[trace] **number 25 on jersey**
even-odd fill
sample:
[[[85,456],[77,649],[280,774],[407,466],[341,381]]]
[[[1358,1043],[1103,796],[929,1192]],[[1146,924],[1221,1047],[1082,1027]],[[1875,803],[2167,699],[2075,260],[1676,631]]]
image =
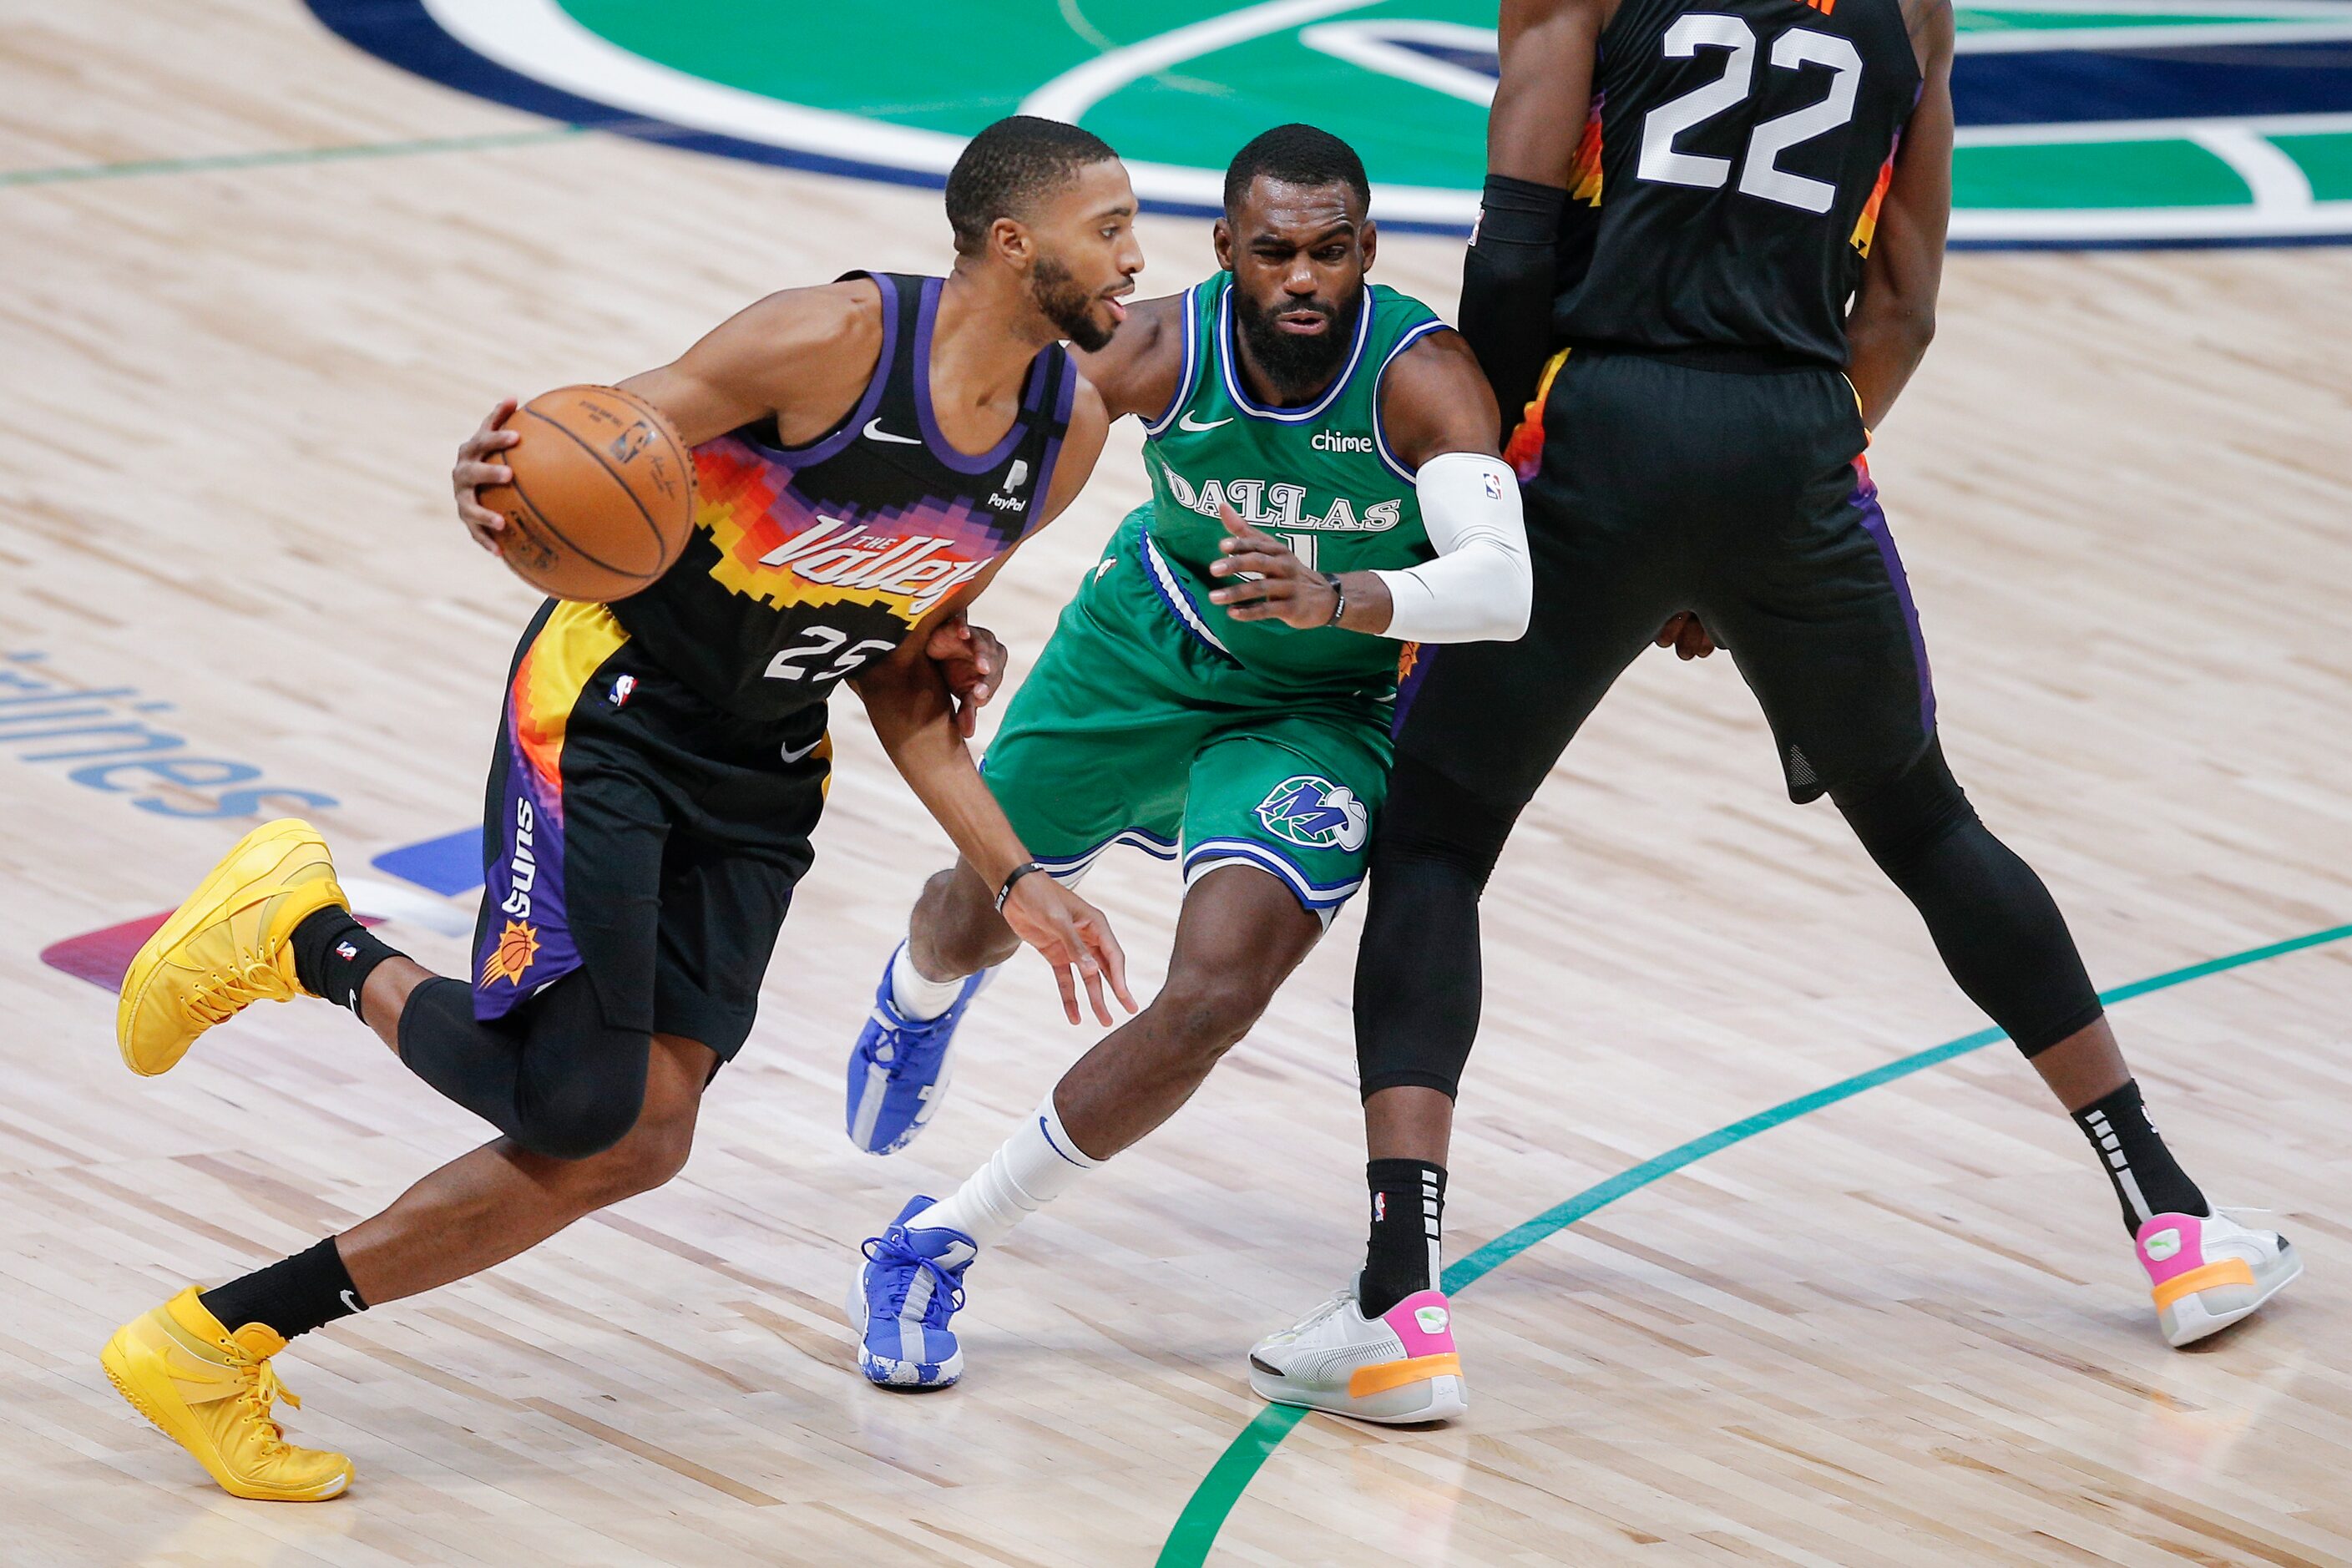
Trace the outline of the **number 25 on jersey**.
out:
[[[1662,46],[1667,58],[1692,58],[1701,47],[1727,51],[1723,76],[1660,106],[1645,115],[1636,173],[1640,179],[1717,190],[1732,181],[1733,159],[1680,152],[1674,143],[1682,133],[1747,101],[1755,87],[1757,37],[1747,20],[1728,14],[1692,13],[1680,16],[1664,34]],[[1797,27],[1780,35],[1771,45],[1770,66],[1796,71],[1811,65],[1832,71],[1828,96],[1815,103],[1755,125],[1739,167],[1737,187],[1743,193],[1811,213],[1827,213],[1837,198],[1832,183],[1780,169],[1777,160],[1788,150],[1847,124],[1853,115],[1863,62],[1854,45],[1843,37]]]

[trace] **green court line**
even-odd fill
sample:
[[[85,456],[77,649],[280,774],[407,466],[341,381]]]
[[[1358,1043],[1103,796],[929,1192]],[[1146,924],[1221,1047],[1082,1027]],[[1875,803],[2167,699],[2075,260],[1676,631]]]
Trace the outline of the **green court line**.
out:
[[[1444,1268],[1442,1284],[1448,1293],[1459,1293],[1520,1254],[1595,1211],[1727,1147],[1873,1089],[1951,1060],[2004,1038],[2001,1030],[1988,1028],[1907,1055],[1704,1134],[1593,1185],[1484,1245]],[[1227,1517],[1255,1474],[1307,1413],[1300,1408],[1271,1405],[1259,1413],[1230,1444],[1193,1492],[1162,1546],[1156,1568],[1202,1568]],[[2100,994],[2103,1004],[2112,1005],[2235,969],[2352,937],[2350,923],[2221,957],[2126,984]]]
[[[588,126],[568,125],[532,131],[178,158],[71,165],[0,173],[0,188],[299,164],[467,152],[530,145],[569,139],[586,133]]]

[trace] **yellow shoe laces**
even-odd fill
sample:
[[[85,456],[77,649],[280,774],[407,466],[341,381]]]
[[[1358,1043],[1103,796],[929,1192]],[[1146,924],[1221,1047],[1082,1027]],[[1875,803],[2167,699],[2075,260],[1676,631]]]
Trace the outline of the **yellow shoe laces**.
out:
[[[280,1383],[269,1360],[251,1362],[238,1368],[238,1377],[244,1386],[238,1397],[255,1417],[261,1430],[257,1437],[265,1457],[273,1457],[288,1448],[282,1428],[272,1415],[272,1405],[281,1398],[291,1407],[300,1409],[301,1399]]]
[[[239,952],[236,969],[207,975],[184,1002],[184,1012],[193,1022],[206,1027],[223,1023],[247,1005],[257,1000],[289,1001],[296,993],[276,964],[258,952]]]

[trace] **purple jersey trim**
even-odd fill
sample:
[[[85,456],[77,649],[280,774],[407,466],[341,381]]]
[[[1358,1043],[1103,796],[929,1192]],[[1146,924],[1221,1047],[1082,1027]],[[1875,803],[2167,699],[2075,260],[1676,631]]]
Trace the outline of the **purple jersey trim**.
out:
[[[1907,578],[1879,499],[1879,491],[1864,461],[1857,459],[1855,466],[1857,487],[1848,502],[1862,512],[1862,525],[1874,543],[1897,598],[1912,649],[1917,680],[1922,733],[1932,735],[1935,730],[1936,700],[1923,632]]]
[[[1027,433],[1027,420],[1017,417],[999,442],[987,452],[975,456],[957,450],[940,433],[935,418],[929,381],[931,344],[943,279],[926,278],[919,310],[915,342],[914,396],[920,429],[932,456],[949,468],[963,474],[982,474],[1003,465]],[[1033,408],[1040,394],[1048,350],[1042,350],[1032,362],[1023,398],[1024,412]]]
[[[547,984],[580,967],[582,961],[570,930],[564,883],[564,829],[561,780],[541,778],[517,736],[513,697],[509,689],[503,721],[509,760],[488,851],[484,911],[471,975],[474,1016],[484,1023],[501,1017]],[[518,973],[493,963],[509,926],[520,927],[520,951],[530,955]]]
[[[876,283],[881,294],[883,338],[877,360],[861,400],[837,427],[811,447],[796,448],[780,447],[761,448],[794,469],[811,468],[830,459],[851,443],[877,411],[890,377],[896,358],[898,310],[896,285],[888,276],[859,270],[843,278],[864,278]]]
[[[1050,520],[1049,509],[1052,485],[1072,413],[1078,374],[1074,364],[1066,368],[1053,416],[1055,432],[1042,456],[1027,526],[1021,536],[1024,538]]]

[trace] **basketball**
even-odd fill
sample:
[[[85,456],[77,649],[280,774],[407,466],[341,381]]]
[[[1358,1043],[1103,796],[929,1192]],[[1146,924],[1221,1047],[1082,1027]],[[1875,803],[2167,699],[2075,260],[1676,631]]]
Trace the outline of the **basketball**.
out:
[[[500,541],[503,560],[523,581],[556,598],[609,604],[644,589],[676,561],[693,525],[696,476],[686,447],[666,417],[644,399],[613,386],[572,385],[543,394],[519,409],[508,426],[522,438],[500,456],[513,472],[512,483],[482,488],[479,502],[507,519]]]

